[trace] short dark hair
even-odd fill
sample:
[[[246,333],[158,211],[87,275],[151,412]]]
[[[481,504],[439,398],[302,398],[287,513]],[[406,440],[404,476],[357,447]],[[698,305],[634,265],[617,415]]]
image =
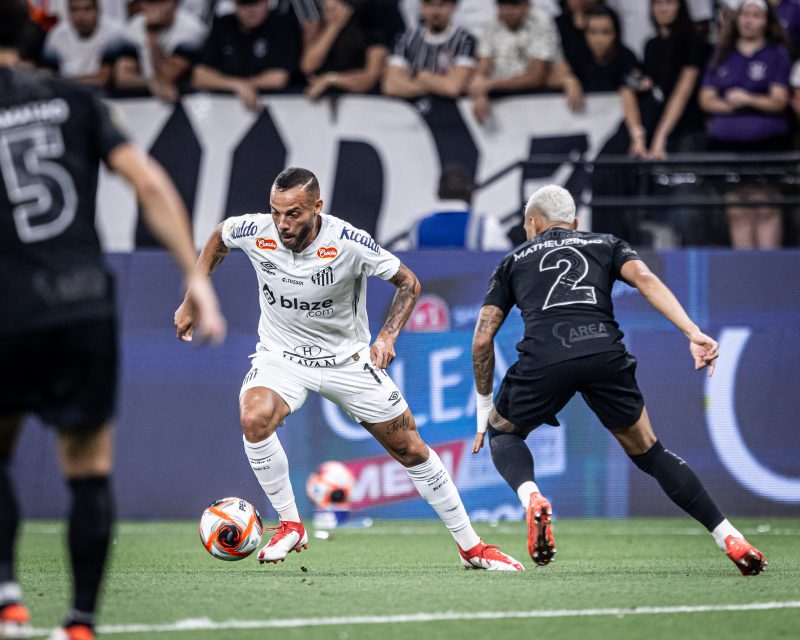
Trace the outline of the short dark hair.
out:
[[[288,190],[297,186],[301,186],[304,191],[308,191],[317,196],[319,195],[320,191],[319,183],[314,173],[307,169],[298,167],[288,167],[281,172],[276,178],[274,182],[275,188],[282,191]]]
[[[470,203],[474,189],[473,182],[465,167],[459,164],[448,164],[443,168],[439,183],[438,197],[443,200],[448,200],[457,199]]]
[[[7,48],[16,49],[20,48],[23,33],[24,33],[28,15],[27,4],[20,0],[0,0],[0,48]]]

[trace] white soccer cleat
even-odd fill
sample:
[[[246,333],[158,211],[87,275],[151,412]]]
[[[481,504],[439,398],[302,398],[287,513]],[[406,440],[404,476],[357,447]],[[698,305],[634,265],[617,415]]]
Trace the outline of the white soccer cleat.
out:
[[[480,541],[477,545],[466,551],[462,550],[459,545],[460,560],[465,569],[479,569],[493,571],[524,571],[524,567],[517,561],[510,556],[499,551],[500,547],[496,545],[487,545]]]
[[[3,607],[0,611],[0,639],[21,640],[33,637],[33,631],[30,624],[30,615],[27,608],[23,605],[18,603],[13,603]]]
[[[280,561],[284,561],[287,555],[293,550],[299,553],[303,549],[308,549],[308,536],[302,522],[284,521],[280,521],[280,526],[272,528],[277,530],[275,534],[271,537],[267,545],[260,550],[258,554],[258,561],[261,563],[276,563]]]

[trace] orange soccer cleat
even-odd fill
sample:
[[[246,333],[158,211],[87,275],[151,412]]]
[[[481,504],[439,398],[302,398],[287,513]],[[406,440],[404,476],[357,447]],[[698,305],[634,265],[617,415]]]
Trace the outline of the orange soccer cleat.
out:
[[[5,606],[0,609],[0,638],[16,640],[31,637],[32,630],[30,623],[30,615],[28,610],[24,605],[17,603],[13,603]]]
[[[308,535],[303,526],[302,522],[284,521],[280,521],[280,526],[267,529],[277,530],[270,539],[267,545],[262,548],[258,554],[258,559],[260,563],[276,563],[279,561],[284,561],[287,555],[293,550],[299,553],[303,549],[308,549]]]
[[[766,569],[768,563],[763,553],[757,549],[743,538],[738,538],[730,535],[725,539],[726,551],[726,555],[735,563],[737,567],[744,576],[751,575],[756,575]]]
[[[552,517],[552,508],[549,502],[541,493],[536,492],[531,494],[526,512],[526,519],[528,526],[528,550],[531,558],[538,566],[544,566],[553,561],[556,551],[556,547],[552,531],[551,521]]]
[[[511,557],[499,551],[498,545],[487,545],[480,541],[477,545],[466,551],[462,550],[459,545],[459,550],[461,562],[465,569],[480,569],[492,571],[524,571],[524,567],[517,561]]]

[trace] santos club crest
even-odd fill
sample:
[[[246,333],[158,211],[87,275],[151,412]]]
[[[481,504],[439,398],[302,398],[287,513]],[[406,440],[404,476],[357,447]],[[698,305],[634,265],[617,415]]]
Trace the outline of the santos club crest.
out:
[[[311,280],[315,284],[319,286],[327,286],[331,284],[335,281],[333,269],[330,265],[326,267],[315,267]]]

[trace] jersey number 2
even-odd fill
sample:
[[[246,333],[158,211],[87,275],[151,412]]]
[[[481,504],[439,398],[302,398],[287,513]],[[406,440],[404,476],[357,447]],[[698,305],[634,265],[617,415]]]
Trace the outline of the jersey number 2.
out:
[[[60,235],[73,221],[77,208],[77,195],[73,179],[63,166],[51,160],[63,157],[64,144],[60,129],[56,126],[44,125],[35,125],[0,134],[0,168],[10,202],[14,204],[13,217],[20,240],[25,243],[39,242]]]
[[[551,270],[559,270],[558,277],[550,288],[542,309],[558,306],[581,303],[596,304],[595,288],[587,285],[582,286],[578,285],[588,273],[589,267],[586,258],[576,249],[571,246],[551,250],[542,257],[539,267],[540,272]]]

